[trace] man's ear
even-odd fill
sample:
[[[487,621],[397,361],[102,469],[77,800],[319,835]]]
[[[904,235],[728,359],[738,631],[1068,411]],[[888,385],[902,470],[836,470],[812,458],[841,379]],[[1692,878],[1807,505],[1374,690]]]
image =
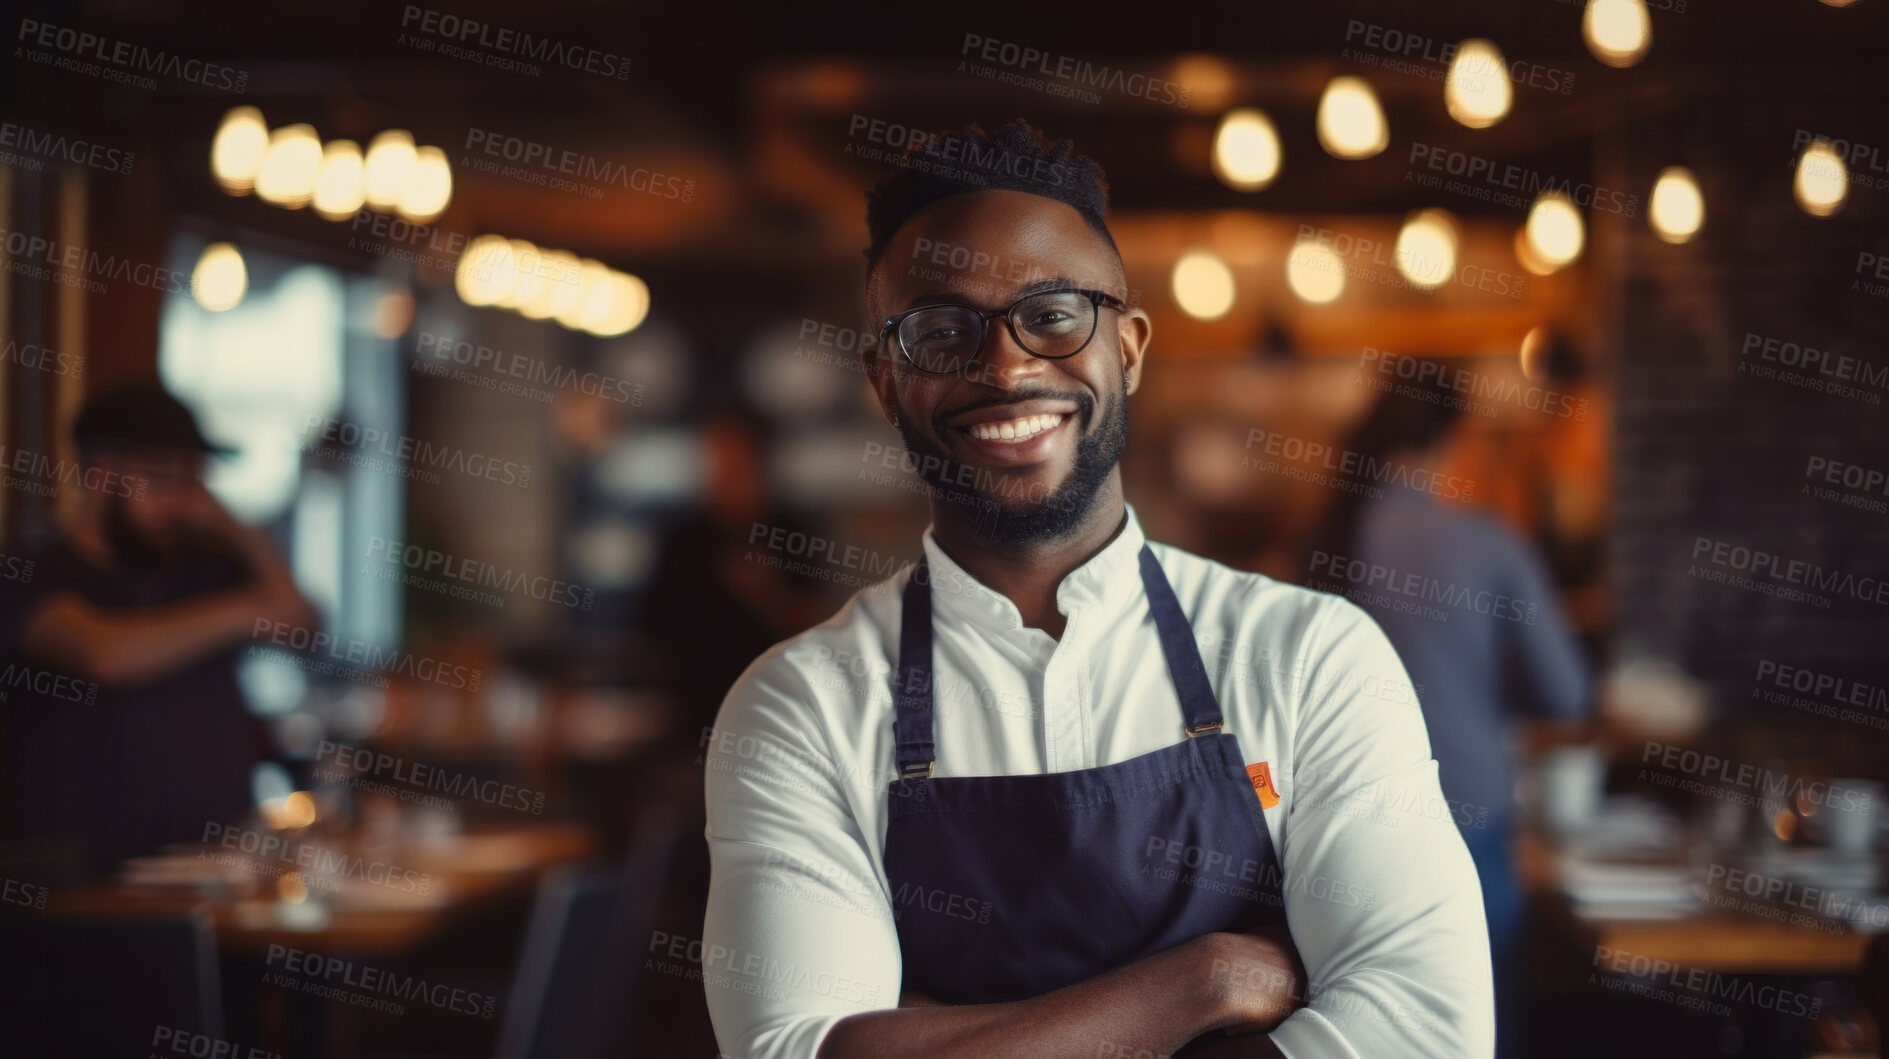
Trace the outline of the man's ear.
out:
[[[1145,357],[1152,334],[1152,321],[1146,312],[1138,307],[1121,311],[1118,328],[1120,353],[1126,391],[1131,395],[1137,390]]]
[[[887,345],[877,337],[861,337],[859,352],[863,373],[872,388],[880,406],[882,414],[889,424],[895,421],[896,396],[894,386],[894,368]]]
[[[859,354],[864,375],[878,400],[882,415],[890,425],[896,421],[895,363],[886,332],[874,330],[870,320],[883,309],[880,299],[880,276],[877,267],[869,267],[866,278],[865,305],[868,320],[860,329]]]

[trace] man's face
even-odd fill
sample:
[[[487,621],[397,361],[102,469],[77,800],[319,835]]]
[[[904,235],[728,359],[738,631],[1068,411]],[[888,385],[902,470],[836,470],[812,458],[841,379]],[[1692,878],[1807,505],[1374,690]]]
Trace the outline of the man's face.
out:
[[[106,494],[106,528],[115,554],[132,565],[153,565],[169,560],[196,534],[203,519],[205,492],[201,479],[203,460],[200,455],[183,452],[153,452],[145,453],[115,453],[98,458],[101,467],[143,487],[129,496]]]
[[[991,320],[977,358],[954,375],[918,372],[899,352],[895,335],[866,356],[876,391],[928,481],[948,501],[975,505],[992,536],[1010,540],[1052,539],[1077,526],[1104,485],[1111,482],[1126,438],[1126,396],[1135,391],[1151,326],[1144,312],[1099,308],[1094,337],[1081,352],[1063,359],[1043,359],[1024,351],[1002,317]],[[870,278],[867,303],[874,323],[920,305],[952,301],[986,311],[1004,309],[1034,290],[1059,287],[1102,290],[1126,302],[1125,276],[1113,251],[1074,208],[1054,200],[1014,191],[985,191],[949,197],[915,216],[893,236]]]

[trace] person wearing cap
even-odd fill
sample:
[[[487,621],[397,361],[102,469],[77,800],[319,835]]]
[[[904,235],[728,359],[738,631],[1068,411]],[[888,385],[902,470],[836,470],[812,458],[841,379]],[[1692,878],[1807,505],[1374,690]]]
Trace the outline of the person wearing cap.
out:
[[[132,385],[97,395],[82,408],[71,431],[83,471],[65,488],[79,488],[77,503],[53,540],[31,554],[33,577],[0,593],[0,713],[10,746],[13,830],[18,837],[77,840],[98,866],[172,842],[200,839],[206,825],[240,817],[253,803],[249,775],[265,748],[261,727],[247,710],[235,676],[235,659],[261,619],[313,627],[316,613],[297,588],[281,556],[261,533],[237,521],[207,491],[202,480],[206,458],[229,452],[205,439],[189,409],[155,385]]]

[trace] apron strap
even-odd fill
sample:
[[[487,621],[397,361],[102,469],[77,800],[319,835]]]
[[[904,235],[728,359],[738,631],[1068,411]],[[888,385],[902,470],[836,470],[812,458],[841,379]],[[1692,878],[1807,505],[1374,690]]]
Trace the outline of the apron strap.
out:
[[[1165,574],[1149,546],[1144,544],[1139,554],[1140,572],[1163,652],[1177,692],[1187,735],[1193,737],[1223,727],[1223,717],[1211,685],[1191,627]]]
[[[899,667],[894,684],[896,759],[901,779],[930,778],[935,760],[933,670],[933,639],[929,566],[923,558],[915,566],[903,594]],[[1140,573],[1163,652],[1177,692],[1185,731],[1190,738],[1222,728],[1223,718],[1190,625],[1171,586],[1150,547],[1144,544],[1139,554]]]
[[[896,758],[901,779],[929,778],[935,758],[933,708],[934,701],[932,668],[933,650],[932,616],[929,567],[922,557],[913,570],[903,594],[899,670],[894,683]]]

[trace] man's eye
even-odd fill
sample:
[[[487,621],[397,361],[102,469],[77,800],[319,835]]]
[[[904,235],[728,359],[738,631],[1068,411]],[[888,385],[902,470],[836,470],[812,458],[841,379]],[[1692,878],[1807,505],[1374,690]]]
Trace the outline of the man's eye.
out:
[[[926,343],[937,342],[945,342],[955,340],[965,332],[954,328],[933,328],[922,333],[919,340]]]
[[[1046,310],[1035,315],[1030,322],[1032,326],[1048,326],[1063,323],[1072,318],[1071,314],[1059,309]]]

